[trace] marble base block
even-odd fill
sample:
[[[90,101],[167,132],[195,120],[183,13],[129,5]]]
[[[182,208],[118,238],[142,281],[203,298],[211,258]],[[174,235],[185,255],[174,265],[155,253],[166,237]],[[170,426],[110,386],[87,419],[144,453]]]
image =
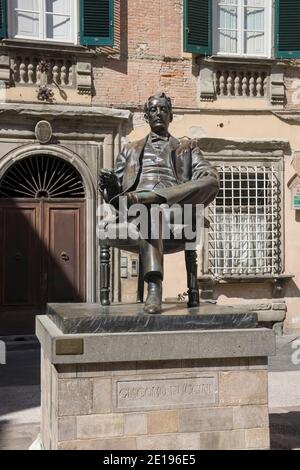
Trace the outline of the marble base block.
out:
[[[246,310],[242,313],[239,308],[228,306],[221,306],[202,304],[198,307],[188,309],[185,303],[162,303],[162,313],[158,315],[144,314],[142,303],[128,304],[116,304],[106,307],[99,304],[86,304],[82,303],[66,304],[47,304],[47,314],[63,333],[69,334],[86,333],[112,333],[164,331],[197,330],[218,329],[232,329],[255,328],[258,324],[257,314]]]
[[[42,347],[42,412],[41,437],[44,449],[141,450],[255,449],[269,449],[269,430],[267,376],[267,356],[275,354],[274,332],[266,329],[255,328],[182,331],[64,334],[48,316],[38,316],[37,321],[37,334]]]

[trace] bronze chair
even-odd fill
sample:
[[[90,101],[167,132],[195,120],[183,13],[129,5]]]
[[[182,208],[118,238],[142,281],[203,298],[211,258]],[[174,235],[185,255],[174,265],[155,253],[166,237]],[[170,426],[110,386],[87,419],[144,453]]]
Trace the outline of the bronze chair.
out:
[[[197,276],[197,251],[193,250],[185,250],[185,259],[187,279],[188,295],[188,308],[197,307],[200,303],[200,298],[198,281]],[[110,301],[110,261],[111,257],[110,252],[110,248],[106,246],[101,246],[100,251],[100,301],[103,306],[109,306],[111,302]],[[141,256],[139,258],[138,296],[138,301],[143,302],[144,298],[144,282],[142,274],[141,276],[142,271]]]

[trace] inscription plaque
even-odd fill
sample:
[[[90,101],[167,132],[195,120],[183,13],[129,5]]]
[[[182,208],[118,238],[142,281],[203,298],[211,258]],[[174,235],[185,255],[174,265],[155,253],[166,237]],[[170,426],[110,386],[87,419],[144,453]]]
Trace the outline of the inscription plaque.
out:
[[[179,408],[206,405],[212,405],[216,404],[217,396],[217,382],[215,376],[199,376],[197,377],[182,377],[158,379],[146,380],[145,379],[128,381],[120,380],[116,382],[116,410],[145,410],[171,408]]]

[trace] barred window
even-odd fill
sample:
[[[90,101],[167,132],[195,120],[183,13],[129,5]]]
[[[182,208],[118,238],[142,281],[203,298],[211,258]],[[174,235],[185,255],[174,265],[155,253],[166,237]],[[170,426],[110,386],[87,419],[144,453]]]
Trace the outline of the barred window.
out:
[[[209,273],[215,276],[246,275],[266,275],[279,274],[281,270],[280,229],[281,208],[280,193],[280,182],[277,169],[273,166],[230,166],[223,165],[218,167],[220,175],[220,191],[214,203],[208,207],[210,223],[209,235],[208,267]]]

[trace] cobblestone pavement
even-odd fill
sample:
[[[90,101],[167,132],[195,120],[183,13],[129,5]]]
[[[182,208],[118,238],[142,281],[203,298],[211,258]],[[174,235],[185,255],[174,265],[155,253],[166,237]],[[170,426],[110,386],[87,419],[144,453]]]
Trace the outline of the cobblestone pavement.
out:
[[[28,449],[39,433],[40,410],[40,353],[37,343],[33,340],[21,342],[13,342],[8,345],[6,365],[0,365],[0,450],[15,450]],[[271,448],[276,449],[300,449],[300,355],[295,348],[295,341],[299,342],[298,348],[300,352],[300,337],[294,336],[277,337],[277,355],[269,360],[269,390],[271,437]],[[294,363],[299,359],[299,364]]]

